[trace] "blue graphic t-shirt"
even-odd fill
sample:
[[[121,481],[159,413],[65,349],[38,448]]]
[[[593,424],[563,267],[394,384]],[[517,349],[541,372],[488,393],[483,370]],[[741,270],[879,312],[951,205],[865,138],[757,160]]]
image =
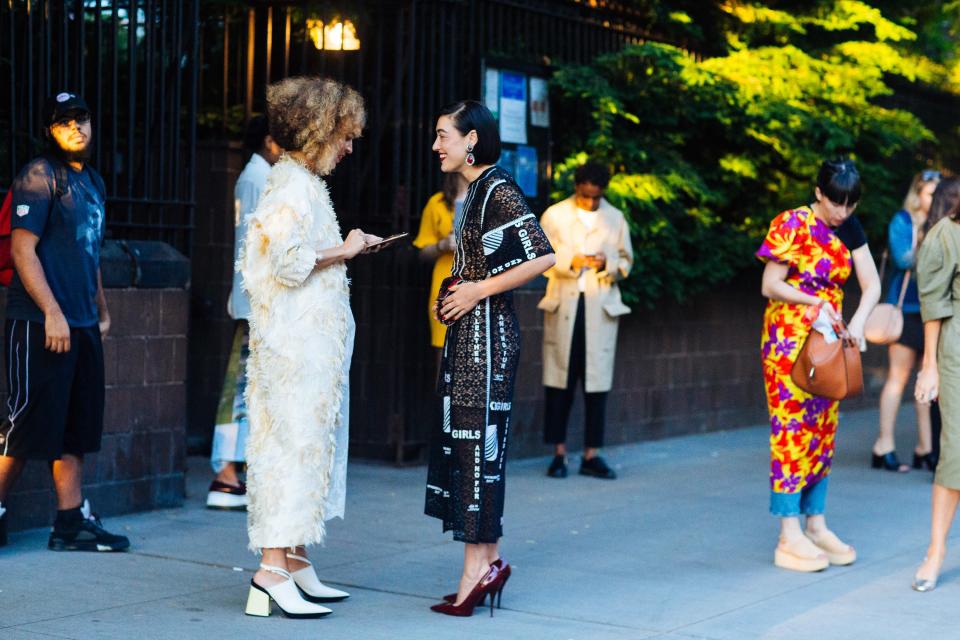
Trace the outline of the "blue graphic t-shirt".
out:
[[[15,179],[12,188],[11,228],[28,230],[39,237],[36,251],[48,283],[70,327],[89,327],[98,324],[98,314],[95,300],[100,262],[100,251],[105,229],[104,200],[99,183],[90,170],[77,171],[66,165],[67,184],[60,199],[56,197],[56,169],[47,159],[39,158],[30,162]],[[43,322],[44,314],[26,291],[16,271],[8,290],[6,318]]]

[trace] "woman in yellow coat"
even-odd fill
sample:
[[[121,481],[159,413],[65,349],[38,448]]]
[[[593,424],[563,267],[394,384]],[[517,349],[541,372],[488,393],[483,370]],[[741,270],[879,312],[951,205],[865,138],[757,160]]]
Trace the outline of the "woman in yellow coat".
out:
[[[435,194],[429,199],[423,210],[419,232],[413,243],[419,250],[420,260],[427,262],[434,261],[434,266],[430,294],[428,298],[428,314],[431,330],[431,345],[439,350],[443,347],[447,328],[434,317],[434,301],[442,280],[451,274],[456,243],[453,232],[454,216],[462,207],[467,188],[466,181],[458,174],[446,174],[442,191]]]

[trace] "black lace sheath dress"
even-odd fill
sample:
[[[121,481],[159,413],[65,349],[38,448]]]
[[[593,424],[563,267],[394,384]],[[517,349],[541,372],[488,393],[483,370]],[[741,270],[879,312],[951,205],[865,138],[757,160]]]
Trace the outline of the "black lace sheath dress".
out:
[[[453,530],[455,540],[470,543],[495,543],[502,535],[505,476],[505,457],[508,441],[510,412],[520,349],[520,328],[512,305],[512,293],[506,292],[487,299],[447,329],[438,387],[442,400],[442,430],[432,438],[427,484],[425,514],[443,520],[443,531]],[[452,272],[467,281],[479,281],[551,252],[552,247],[517,185],[505,170],[492,166],[470,185],[464,204],[464,215],[455,231],[458,244]]]

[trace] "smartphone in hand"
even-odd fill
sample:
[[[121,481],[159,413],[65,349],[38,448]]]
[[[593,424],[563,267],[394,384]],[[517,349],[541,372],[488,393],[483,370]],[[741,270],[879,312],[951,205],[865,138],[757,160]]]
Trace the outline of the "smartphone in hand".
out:
[[[392,245],[398,241],[408,236],[407,231],[402,233],[396,234],[382,239],[377,242],[367,244],[362,253],[368,253],[375,252]]]

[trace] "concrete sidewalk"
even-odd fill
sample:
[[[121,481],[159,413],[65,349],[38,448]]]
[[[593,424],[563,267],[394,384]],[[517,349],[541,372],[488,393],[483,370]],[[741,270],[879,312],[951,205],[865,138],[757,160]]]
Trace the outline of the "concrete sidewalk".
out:
[[[350,468],[347,520],[331,522],[327,546],[312,553],[323,579],[354,594],[323,620],[258,619],[241,613],[256,558],[246,550],[245,515],[203,509],[208,472],[204,460],[191,460],[190,496],[184,508],[109,519],[107,525],[132,537],[133,550],[123,555],[47,552],[45,530],[12,535],[11,544],[0,551],[0,639],[15,640],[53,638],[137,640],[199,638],[443,639],[467,636],[504,639],[777,638],[951,638],[960,636],[960,558],[949,558],[938,590],[925,595],[910,591],[911,575],[924,552],[928,534],[930,473],[915,471],[902,476],[868,469],[876,411],[843,414],[828,508],[830,526],[859,549],[857,564],[810,575],[780,571],[771,565],[778,523],[767,514],[767,435],[763,427],[621,447],[607,452],[622,479],[606,482],[574,475],[563,481],[544,477],[547,457],[510,464],[503,552],[516,569],[493,621],[485,608],[470,619],[446,618],[427,608],[456,585],[463,547],[441,534],[439,522],[422,515],[425,471],[354,463]],[[907,459],[912,448],[912,407],[905,407],[901,419],[900,457]]]

